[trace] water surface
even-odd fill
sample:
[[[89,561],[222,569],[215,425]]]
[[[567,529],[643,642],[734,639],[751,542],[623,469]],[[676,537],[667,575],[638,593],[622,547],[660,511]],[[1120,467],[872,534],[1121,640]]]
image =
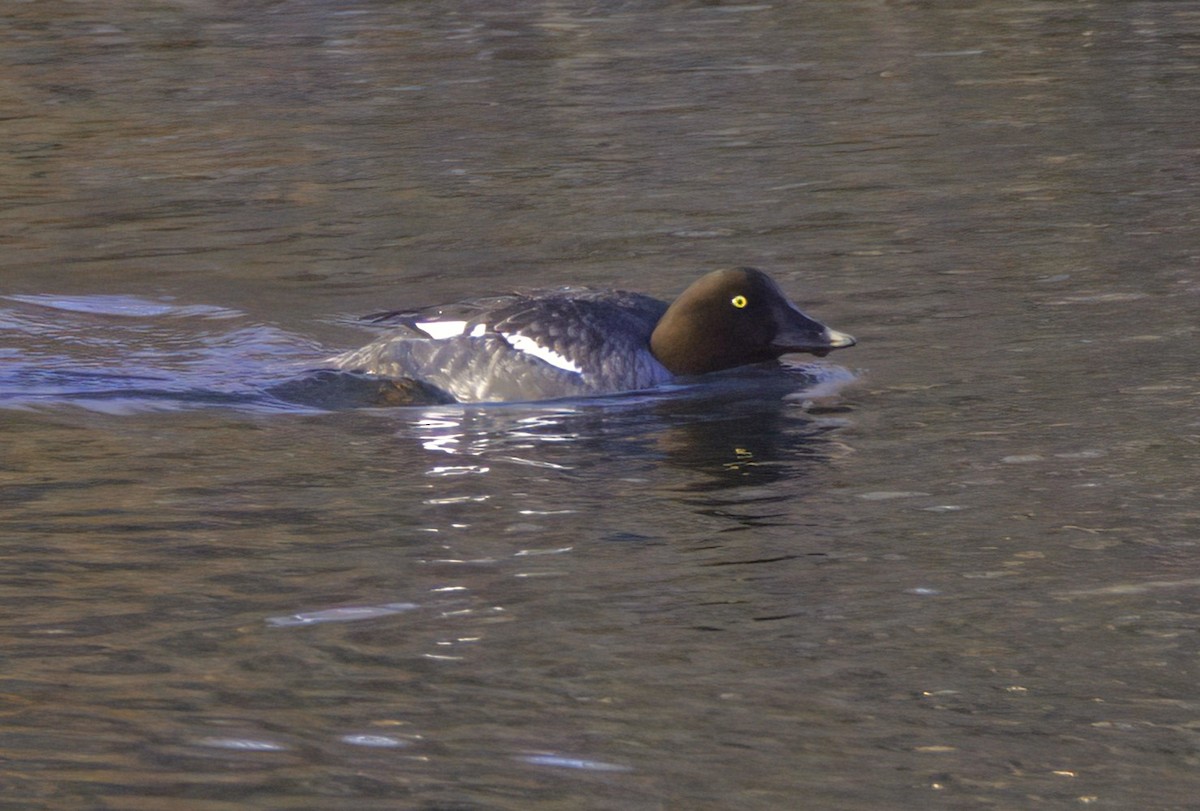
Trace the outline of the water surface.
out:
[[[3,658],[0,794],[13,809],[393,809],[1190,808],[1196,795],[1198,567],[1196,322],[1200,16],[1183,3],[371,3],[368,2],[14,3],[4,9],[0,307],[0,654]],[[669,297],[705,270],[744,263],[766,268],[807,311],[862,341],[817,366],[821,391],[801,372],[731,377],[710,387],[599,400],[497,407],[359,408],[278,399],[271,388],[372,337],[355,315],[505,289],[574,283],[620,286]]]

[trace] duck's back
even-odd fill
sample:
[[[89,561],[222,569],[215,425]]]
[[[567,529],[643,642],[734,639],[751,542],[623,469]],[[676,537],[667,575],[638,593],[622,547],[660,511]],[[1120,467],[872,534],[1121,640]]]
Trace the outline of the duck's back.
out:
[[[666,382],[671,376],[649,351],[650,336],[668,304],[642,294],[563,287],[557,290],[502,296],[445,306],[384,314],[372,320],[399,328],[371,345],[333,359],[338,367],[387,377],[416,379],[443,390],[462,402],[535,400],[592,395],[645,388]]]

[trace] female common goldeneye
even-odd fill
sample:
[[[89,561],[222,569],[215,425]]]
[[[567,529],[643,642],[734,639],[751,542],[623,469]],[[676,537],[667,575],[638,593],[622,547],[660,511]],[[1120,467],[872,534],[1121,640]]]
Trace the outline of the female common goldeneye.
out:
[[[785,353],[803,352],[823,356],[831,350],[855,345],[855,338],[829,328],[801,312],[766,274],[751,267],[712,272],[696,281],[671,304],[637,293],[571,288],[501,296],[412,311],[398,311],[371,317],[375,322],[398,326],[398,330],[360,349],[332,358],[335,368],[397,380],[428,395],[444,393],[444,401],[474,402],[525,401],[600,395],[655,387],[681,376],[699,375],[779,358]]]

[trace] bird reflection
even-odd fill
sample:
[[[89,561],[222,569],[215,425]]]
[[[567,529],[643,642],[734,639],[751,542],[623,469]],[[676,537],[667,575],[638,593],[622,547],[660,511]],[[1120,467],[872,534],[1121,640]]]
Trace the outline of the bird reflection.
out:
[[[428,475],[458,475],[503,464],[570,474],[619,461],[624,475],[642,468],[665,466],[694,473],[686,487],[691,492],[709,492],[727,488],[764,485],[807,474],[847,451],[836,430],[844,424],[846,407],[810,400],[809,394],[828,396],[854,378],[838,368],[833,386],[822,369],[782,376],[745,373],[729,376],[719,384],[597,400],[496,406],[444,405],[419,410],[401,435],[415,439],[428,454]]]

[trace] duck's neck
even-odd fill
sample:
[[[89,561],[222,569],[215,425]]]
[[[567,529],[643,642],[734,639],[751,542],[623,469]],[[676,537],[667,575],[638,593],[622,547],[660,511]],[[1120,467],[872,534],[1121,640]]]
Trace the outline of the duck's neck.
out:
[[[705,374],[738,365],[728,357],[728,349],[714,332],[695,329],[696,320],[681,312],[681,308],[671,306],[656,325],[650,339],[650,349],[655,358],[675,376],[685,376]]]

